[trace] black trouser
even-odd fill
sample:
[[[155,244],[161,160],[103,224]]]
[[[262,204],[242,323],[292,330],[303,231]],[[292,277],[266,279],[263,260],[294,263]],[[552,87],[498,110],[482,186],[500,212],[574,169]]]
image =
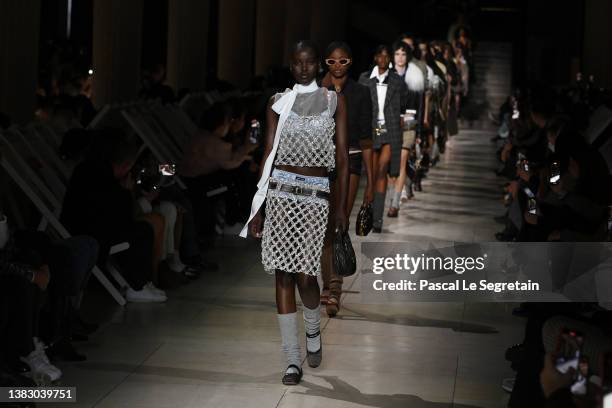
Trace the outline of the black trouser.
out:
[[[52,343],[62,338],[70,337],[71,333],[71,324],[74,318],[74,311],[80,307],[80,298],[91,275],[92,270],[98,257],[98,243],[90,236],[77,236],[52,244],[49,254],[48,264],[51,278],[47,290],[47,302],[44,317],[41,326],[41,336],[46,343]]]
[[[40,289],[20,276],[0,276],[0,360],[12,365],[21,356],[26,356],[34,350],[33,338],[37,333],[41,296]]]
[[[47,343],[51,343],[71,334],[71,324],[74,309],[80,305],[80,297],[88,281],[98,253],[98,243],[90,236],[77,236],[56,242],[52,242],[46,234],[37,231],[23,230],[15,233],[15,241],[18,249],[16,260],[36,269],[45,264],[49,267],[50,278],[48,287],[44,293],[45,301],[43,307],[40,326],[36,323],[35,330],[40,330],[40,337]],[[36,316],[40,314],[37,309]]]
[[[100,245],[100,252],[98,258],[98,264],[101,268],[106,269],[106,262],[108,258],[110,246],[125,242],[129,243],[129,249],[114,255],[119,267],[121,273],[131,288],[137,291],[142,289],[147,282],[151,281],[153,272],[153,257],[154,231],[152,226],[148,223],[144,221],[136,222],[129,226],[123,231],[117,233],[110,238],[103,240],[99,239]]]
[[[192,178],[184,177],[182,179],[187,187],[187,195],[191,201],[194,212],[194,219],[198,236],[210,235],[214,235],[215,218],[214,215],[214,203],[215,199],[206,197],[206,192],[213,188],[215,179],[213,175],[207,175]]]

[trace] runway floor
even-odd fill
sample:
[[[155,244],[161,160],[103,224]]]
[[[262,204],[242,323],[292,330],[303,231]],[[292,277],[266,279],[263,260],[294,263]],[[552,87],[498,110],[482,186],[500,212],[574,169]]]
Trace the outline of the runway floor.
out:
[[[512,304],[494,303],[440,303],[366,304],[361,302],[359,273],[346,281],[343,308],[336,319],[322,319],[324,348],[323,365],[316,369],[305,368],[303,383],[295,387],[283,386],[280,381],[283,365],[274,299],[274,280],[262,270],[257,244],[228,236],[220,241],[210,257],[221,265],[221,269],[177,290],[170,291],[167,304],[130,304],[124,308],[116,306],[105,296],[94,306],[90,300],[86,307],[108,322],[78,349],[88,356],[87,362],[59,365],[64,373],[63,385],[77,386],[77,403],[69,407],[150,408],[173,407],[259,407],[263,408],[286,407],[377,407],[381,408],[504,407],[508,397],[500,387],[502,379],[513,374],[503,356],[505,348],[521,340],[524,321],[511,315]],[[481,130],[464,130],[450,141],[443,159],[423,183],[424,191],[402,206],[398,219],[385,218],[384,233],[363,238],[353,236],[357,251],[361,241],[458,242],[491,242],[498,227],[491,218],[503,212],[499,194],[500,182],[494,175],[494,147],[489,141],[492,132]]]

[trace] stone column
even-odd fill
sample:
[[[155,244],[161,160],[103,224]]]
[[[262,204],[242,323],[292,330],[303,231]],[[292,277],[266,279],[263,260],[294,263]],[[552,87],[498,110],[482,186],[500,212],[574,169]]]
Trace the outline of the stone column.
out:
[[[96,106],[101,107],[107,104],[135,99],[141,86],[140,80],[141,68],[142,30],[143,0],[94,0],[93,11],[93,47],[94,91],[93,100]]]
[[[312,10],[310,38],[319,46],[321,54],[332,40],[346,40],[346,33],[349,9],[349,5],[348,1],[344,0],[329,1],[325,0],[312,0]]]
[[[183,88],[188,88],[192,90],[204,90],[207,73],[207,50],[209,31],[210,0],[169,0],[168,23],[167,80],[169,85],[177,91]]]
[[[253,46],[255,0],[224,0],[219,2],[218,60],[217,70],[219,79],[225,80],[241,88],[248,86],[253,70]]]
[[[601,87],[612,88],[612,55],[609,51],[612,47],[612,25],[609,20],[612,13],[612,3],[608,0],[587,0],[585,4],[584,40],[583,57],[583,75],[586,79],[591,74],[595,75],[596,84]]]
[[[25,123],[32,120],[35,108],[38,67],[40,12],[41,4],[40,0],[0,0],[0,111],[8,115],[14,123]]]
[[[310,39],[311,35],[310,31],[311,19],[312,5],[310,1],[292,0],[287,0],[285,43],[285,47],[283,60],[283,64],[286,65],[291,57],[290,52],[291,48],[297,41],[301,40]]]
[[[285,0],[258,0],[256,8],[255,49],[255,75],[264,75],[269,67],[273,65],[287,65],[283,59],[284,55],[285,33],[286,20],[285,19],[287,6]]]

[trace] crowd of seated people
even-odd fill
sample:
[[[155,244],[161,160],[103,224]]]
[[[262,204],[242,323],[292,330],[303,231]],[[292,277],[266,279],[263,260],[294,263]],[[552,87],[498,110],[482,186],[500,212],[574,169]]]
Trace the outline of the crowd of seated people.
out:
[[[93,269],[96,264],[112,283],[122,290],[127,302],[166,302],[169,290],[217,268],[215,263],[203,259],[202,250],[215,234],[237,232],[249,214],[251,199],[255,191],[263,149],[263,115],[268,97],[283,87],[263,82],[267,89],[257,89],[256,98],[235,97],[214,103],[195,118],[198,130],[184,148],[182,161],[173,164],[187,189],[181,189],[171,176],[161,176],[160,164],[129,128],[105,127],[87,128],[97,114],[92,102],[92,72],[86,73],[65,62],[51,65],[39,82],[35,119],[53,130],[62,139],[56,151],[70,172],[59,220],[73,238],[59,239],[50,231],[36,231],[36,221],[18,226],[2,215],[8,238],[1,244],[0,281],[0,332],[8,334],[0,337],[0,372],[4,384],[32,384],[20,374],[26,373],[37,384],[50,384],[61,379],[57,361],[82,361],[87,357],[76,350],[75,342],[84,341],[98,326],[82,321],[79,311]],[[416,69],[427,89],[420,89],[418,137],[412,138],[412,155],[406,164],[408,176],[413,181],[417,191],[430,163],[435,164],[443,150],[447,135],[454,134],[461,98],[468,94],[468,69],[461,44],[419,41],[405,35],[399,39],[408,55],[403,67],[393,58],[392,67],[400,73]],[[144,99],[157,99],[164,103],[176,103],[175,92],[165,84],[165,71],[162,65],[154,65],[143,74],[143,88],[137,97]],[[115,280],[108,267],[115,268],[127,282],[127,288]],[[13,188],[10,199],[24,204],[27,200]],[[111,247],[126,243],[127,247],[111,256]],[[2,128],[9,128],[10,118],[2,115]]]
[[[571,102],[548,87],[536,85],[523,92],[516,92],[500,110],[501,125],[496,140],[500,140],[499,156],[500,164],[496,174],[507,179],[505,202],[507,210],[504,216],[495,219],[505,225],[505,229],[495,236],[499,241],[606,241],[610,207],[611,202],[610,175],[606,161],[595,147],[589,145],[583,135],[588,116],[594,107],[585,108],[589,102],[580,100]]]
[[[500,109],[499,116],[493,118],[500,129],[492,140],[498,143],[499,167],[495,172],[506,180],[504,201],[507,213],[495,219],[506,227],[495,237],[501,241],[530,242],[564,242],[551,248],[553,274],[567,270],[576,254],[573,242],[607,242],[612,201],[612,181],[606,160],[598,150],[601,141],[591,146],[583,136],[591,115],[600,105],[606,103],[605,93],[594,86],[592,78],[586,83],[579,74],[575,83],[558,92],[540,84],[535,84],[510,96]],[[506,356],[517,376],[504,380],[502,387],[511,393],[509,407],[599,407],[601,395],[597,384],[604,375],[602,361],[612,350],[612,313],[606,304],[570,302],[564,303],[522,303],[512,313],[526,319],[524,341],[507,349]],[[572,365],[564,361],[563,346],[578,338],[581,356]],[[552,283],[559,292],[565,282],[557,282],[554,274]],[[572,368],[565,370],[559,368],[563,363]]]

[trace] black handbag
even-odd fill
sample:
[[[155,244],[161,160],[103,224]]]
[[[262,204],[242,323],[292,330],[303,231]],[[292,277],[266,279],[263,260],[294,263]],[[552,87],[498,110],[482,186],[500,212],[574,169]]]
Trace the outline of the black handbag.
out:
[[[344,231],[336,231],[333,244],[333,253],[334,269],[336,274],[343,277],[347,277],[353,275],[356,270],[356,259],[355,254],[348,232]]]
[[[361,236],[367,236],[372,229],[373,225],[373,212],[371,204],[364,204],[360,209],[357,216],[356,223],[356,235]]]

